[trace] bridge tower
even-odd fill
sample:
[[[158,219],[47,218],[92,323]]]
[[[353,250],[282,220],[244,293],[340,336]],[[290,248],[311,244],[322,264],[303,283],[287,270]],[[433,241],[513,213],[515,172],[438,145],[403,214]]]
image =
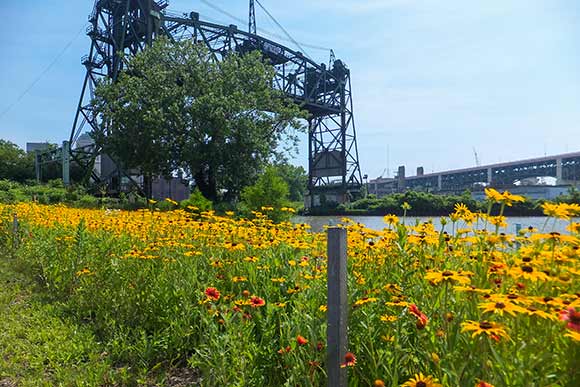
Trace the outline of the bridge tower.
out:
[[[159,33],[161,25],[161,13],[167,5],[167,1],[151,0],[96,0],[92,11],[88,18],[89,22],[87,33],[91,40],[91,46],[88,55],[84,56],[81,60],[86,69],[83,85],[69,140],[69,144],[74,144],[84,131],[90,131],[93,137],[98,137],[107,134],[107,125],[100,120],[93,110],[90,103],[94,95],[94,91],[98,82],[106,78],[115,81],[125,66],[125,56],[134,55],[152,43]],[[100,154],[100,149],[94,145],[71,149],[71,158],[86,171],[91,171],[93,182],[113,181],[113,190],[117,190],[120,183],[120,176],[126,173],[106,155],[101,165],[102,171],[92,170],[96,159]]]
[[[257,33],[256,19],[255,10],[255,0],[250,0],[249,5],[249,26],[248,33],[256,35]]]
[[[94,182],[107,184],[110,192],[120,188],[122,175],[132,181],[131,175],[102,152],[97,145],[74,147],[80,135],[88,129],[96,138],[108,135],[107,124],[92,110],[91,103],[97,83],[104,79],[115,81],[125,66],[126,60],[148,46],[159,36],[163,35],[174,41],[189,39],[206,46],[213,55],[211,60],[219,61],[232,52],[241,54],[258,50],[274,68],[275,74],[273,85],[311,114],[308,120],[309,138],[309,205],[316,205],[326,200],[340,203],[358,195],[362,186],[362,178],[358,160],[350,75],[350,71],[343,62],[332,57],[329,65],[316,63],[302,53],[256,34],[254,0],[250,1],[249,32],[240,31],[235,25],[220,25],[199,20],[199,13],[177,14],[166,10],[167,0],[95,0],[94,8],[89,18],[90,25],[87,31],[91,44],[89,54],[82,59],[86,74],[69,141],[71,145],[71,160],[90,173]],[[100,171],[94,171],[96,157],[100,157]]]

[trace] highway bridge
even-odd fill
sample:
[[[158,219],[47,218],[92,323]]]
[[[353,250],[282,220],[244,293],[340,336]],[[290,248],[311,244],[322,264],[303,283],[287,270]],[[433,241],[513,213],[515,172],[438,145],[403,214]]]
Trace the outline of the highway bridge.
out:
[[[395,178],[379,178],[369,181],[369,192],[381,197],[385,194],[410,190],[447,193],[460,193],[467,189],[473,191],[481,190],[485,187],[508,188],[526,185],[533,185],[537,183],[537,179],[549,177],[556,179],[556,185],[563,186],[577,185],[580,180],[580,152],[569,153],[481,166],[425,174],[423,167],[418,167],[416,176],[405,176],[405,167],[401,165]]]

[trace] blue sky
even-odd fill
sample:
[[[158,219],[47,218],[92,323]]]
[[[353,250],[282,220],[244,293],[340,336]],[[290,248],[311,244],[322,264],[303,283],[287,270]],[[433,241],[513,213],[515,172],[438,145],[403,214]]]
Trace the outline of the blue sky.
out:
[[[302,0],[260,0],[298,41],[334,49],[338,58],[344,60],[351,70],[361,169],[373,179],[389,166],[392,175],[398,165],[406,165],[409,176],[419,166],[424,166],[426,172],[475,166],[473,147],[483,164],[580,150],[580,2],[575,0]],[[13,1],[1,0],[0,8],[0,114],[12,105],[11,109],[0,117],[0,136],[22,146],[28,141],[60,142],[69,135],[84,73],[80,58],[88,52],[90,42],[84,31],[93,0],[31,0]],[[198,10],[203,17],[226,24],[241,24],[217,12],[199,0],[172,0],[169,8],[178,11]],[[247,16],[247,0],[213,0],[214,4],[245,20]],[[72,40],[70,45],[54,66],[46,72],[20,101],[14,102]],[[258,8],[257,27],[282,35]],[[306,49],[311,57],[320,62],[328,62],[328,52],[316,49]],[[295,163],[306,165],[307,145],[303,138]]]

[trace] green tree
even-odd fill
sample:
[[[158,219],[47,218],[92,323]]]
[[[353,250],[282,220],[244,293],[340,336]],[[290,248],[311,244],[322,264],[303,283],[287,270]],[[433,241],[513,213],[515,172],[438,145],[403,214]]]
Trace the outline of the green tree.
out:
[[[245,187],[241,193],[242,203],[247,209],[255,211],[262,211],[262,207],[271,207],[274,209],[266,211],[266,214],[276,221],[281,220],[287,217],[288,213],[280,210],[280,208],[285,207],[289,205],[288,197],[289,193],[289,189],[288,185],[278,173],[277,168],[272,166],[268,166],[263,173],[253,185]]]
[[[217,63],[205,47],[188,40],[176,43],[160,38],[154,44],[131,59],[127,68],[115,83],[106,81],[97,86],[93,105],[107,128],[101,133],[92,133],[95,140],[104,147],[105,152],[111,154],[126,168],[138,168],[145,176],[166,175],[177,169],[183,169],[189,173],[205,197],[213,201],[237,199],[242,188],[252,183],[282,141],[297,140],[289,128],[300,129],[299,118],[306,117],[298,106],[273,87],[275,73],[273,67],[265,63],[259,53],[240,55],[232,53]]]
[[[26,154],[22,149],[12,142],[0,139],[0,179],[4,179],[21,182],[35,178],[34,161],[33,155]]]
[[[284,161],[274,164],[274,167],[282,179],[287,183],[289,190],[289,200],[294,202],[303,201],[308,182],[308,176],[306,170],[300,166],[295,166]]]

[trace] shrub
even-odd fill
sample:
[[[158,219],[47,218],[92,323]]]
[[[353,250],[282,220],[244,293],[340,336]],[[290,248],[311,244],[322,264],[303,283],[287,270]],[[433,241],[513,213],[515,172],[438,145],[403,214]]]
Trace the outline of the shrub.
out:
[[[287,183],[278,175],[275,167],[267,167],[264,173],[258,179],[254,185],[246,187],[242,192],[242,204],[241,208],[245,208],[251,211],[258,211],[263,212],[267,208],[267,214],[273,221],[279,221],[288,219],[291,215],[288,211],[281,211],[281,208],[290,206],[288,201],[289,189]]]
[[[190,195],[189,198],[180,202],[180,206],[185,209],[188,207],[195,207],[202,211],[207,211],[213,209],[213,204],[211,201],[204,197],[200,190],[196,187]]]

